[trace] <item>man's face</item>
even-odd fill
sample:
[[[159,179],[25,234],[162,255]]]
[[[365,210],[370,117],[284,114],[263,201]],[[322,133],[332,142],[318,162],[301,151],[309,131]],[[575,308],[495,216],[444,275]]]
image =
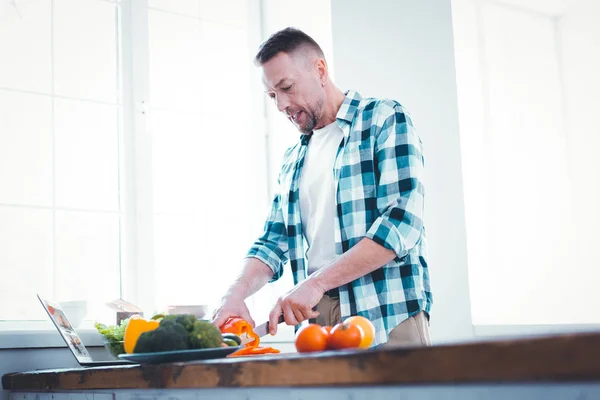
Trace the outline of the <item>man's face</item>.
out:
[[[320,128],[319,121],[323,113],[323,106],[325,99],[325,93],[320,83],[318,71],[314,62],[303,53],[290,55],[282,52],[262,65],[263,81],[267,95],[272,98],[280,111],[297,127],[299,131],[306,134],[312,132],[315,127]]]

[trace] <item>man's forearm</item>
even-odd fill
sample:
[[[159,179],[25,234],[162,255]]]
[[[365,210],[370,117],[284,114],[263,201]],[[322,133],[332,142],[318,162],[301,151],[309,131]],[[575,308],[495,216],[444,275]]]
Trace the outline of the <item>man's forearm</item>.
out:
[[[245,259],[240,273],[228,290],[225,296],[228,297],[233,297],[244,300],[254,294],[270,281],[273,275],[271,268],[257,258],[250,257]]]
[[[312,274],[309,278],[311,280],[324,291],[335,288],[352,281],[373,271],[392,261],[396,256],[395,252],[380,245],[368,238],[364,238],[347,252],[337,258],[331,263]]]

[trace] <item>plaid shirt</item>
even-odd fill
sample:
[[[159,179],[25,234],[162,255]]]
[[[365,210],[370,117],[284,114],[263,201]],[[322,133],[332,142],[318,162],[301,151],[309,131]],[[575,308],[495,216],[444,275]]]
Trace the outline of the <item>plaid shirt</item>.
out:
[[[364,99],[357,93],[349,91],[337,115],[337,124],[345,134],[336,155],[333,173],[336,190],[336,206],[337,210],[335,237],[337,255],[344,253],[366,237],[395,252],[397,256],[393,261],[339,288],[341,316],[361,315],[371,320],[377,330],[373,346],[387,342],[391,330],[404,320],[420,311],[430,312],[432,302],[426,253],[426,239],[423,217],[424,200],[422,143],[416,133],[409,116],[400,104],[392,100]],[[247,257],[255,257],[267,264],[274,271],[273,282],[282,275],[285,263],[289,260],[295,285],[307,278],[306,242],[301,224],[298,186],[304,160],[311,135],[302,135],[298,143],[286,151],[279,178],[280,192],[275,196],[263,234],[250,249]]]

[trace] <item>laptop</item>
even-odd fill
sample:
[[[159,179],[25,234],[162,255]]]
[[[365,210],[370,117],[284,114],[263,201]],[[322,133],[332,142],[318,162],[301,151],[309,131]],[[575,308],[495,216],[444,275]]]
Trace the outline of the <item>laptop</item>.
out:
[[[68,320],[59,303],[54,301],[49,301],[44,299],[38,294],[37,296],[51,320],[57,329],[75,358],[82,367],[93,367],[119,365],[135,365],[135,363],[125,360],[94,361],[87,350],[76,331]]]

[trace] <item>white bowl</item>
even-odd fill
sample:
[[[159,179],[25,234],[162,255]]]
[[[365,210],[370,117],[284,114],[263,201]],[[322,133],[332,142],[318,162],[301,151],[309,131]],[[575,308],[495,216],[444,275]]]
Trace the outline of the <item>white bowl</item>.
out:
[[[77,329],[81,324],[84,320],[87,314],[87,301],[69,301],[59,302],[62,308],[73,328]]]
[[[171,305],[166,307],[167,311],[167,314],[192,314],[196,316],[196,318],[202,319],[207,315],[208,309],[208,305]]]

